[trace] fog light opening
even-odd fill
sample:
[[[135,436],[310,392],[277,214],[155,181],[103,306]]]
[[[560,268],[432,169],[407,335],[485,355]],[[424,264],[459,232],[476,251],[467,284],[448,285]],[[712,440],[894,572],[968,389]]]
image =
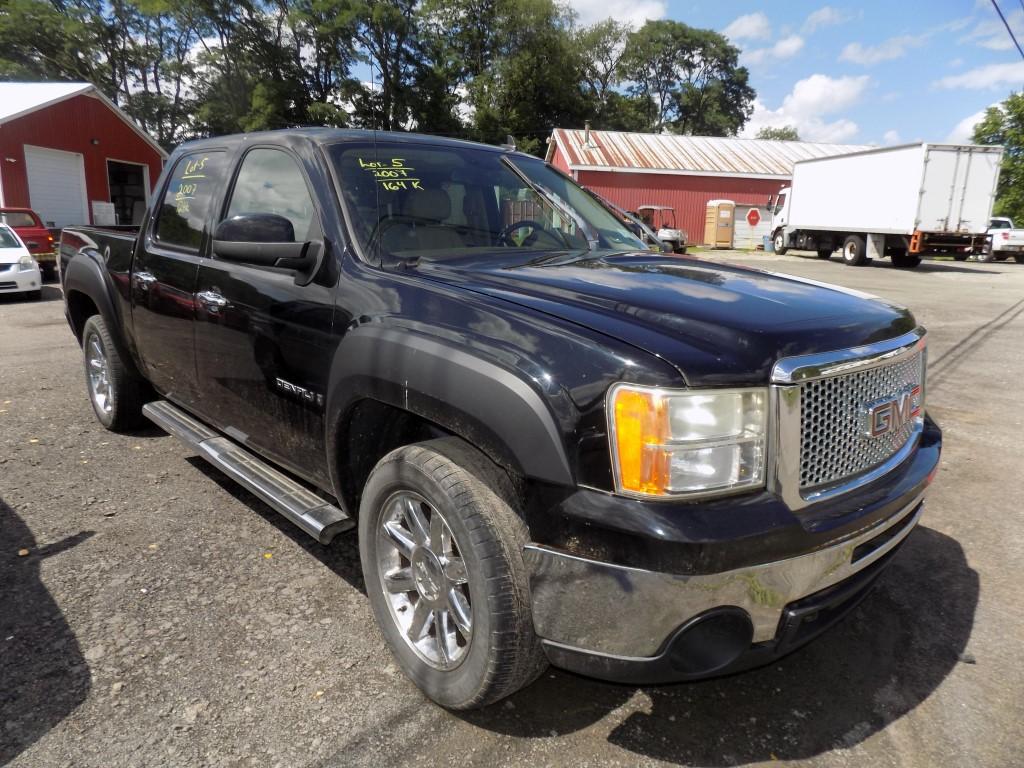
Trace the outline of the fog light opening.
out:
[[[739,607],[722,607],[710,610],[692,619],[677,631],[670,648],[671,664],[678,670],[688,675],[702,675],[722,670],[734,662],[750,647],[753,636],[753,625],[748,613]]]

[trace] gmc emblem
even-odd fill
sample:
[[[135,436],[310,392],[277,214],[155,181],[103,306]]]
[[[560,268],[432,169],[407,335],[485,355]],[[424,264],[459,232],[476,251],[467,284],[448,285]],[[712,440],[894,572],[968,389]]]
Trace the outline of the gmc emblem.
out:
[[[862,406],[862,432],[865,437],[876,438],[892,433],[920,415],[921,409],[920,401],[921,387],[917,385],[904,388],[894,397],[877,400]]]

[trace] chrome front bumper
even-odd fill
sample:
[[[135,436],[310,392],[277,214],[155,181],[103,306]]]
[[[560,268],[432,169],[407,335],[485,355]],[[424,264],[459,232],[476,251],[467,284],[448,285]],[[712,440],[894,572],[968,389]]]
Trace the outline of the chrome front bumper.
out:
[[[894,515],[831,546],[792,558],[709,575],[677,575],[617,565],[581,557],[543,545],[527,544],[523,555],[530,573],[533,617],[536,633],[548,643],[588,654],[640,660],[656,656],[673,633],[689,620],[715,607],[738,607],[749,615],[753,628],[753,644],[774,639],[786,605],[851,578],[895,549],[915,527],[923,511],[923,491]]]

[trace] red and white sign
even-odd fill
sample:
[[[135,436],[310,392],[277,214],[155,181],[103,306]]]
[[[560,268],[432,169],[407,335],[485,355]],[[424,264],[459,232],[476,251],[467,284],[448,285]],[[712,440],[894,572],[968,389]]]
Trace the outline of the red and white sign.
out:
[[[761,218],[758,208],[751,208],[748,212],[746,216],[747,223],[753,228],[757,226],[760,222]]]

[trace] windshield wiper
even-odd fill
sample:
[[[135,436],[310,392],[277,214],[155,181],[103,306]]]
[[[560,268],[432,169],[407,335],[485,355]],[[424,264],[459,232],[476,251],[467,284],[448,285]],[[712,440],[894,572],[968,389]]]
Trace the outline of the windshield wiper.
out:
[[[519,178],[545,201],[554,208],[557,213],[567,219],[573,221],[578,231],[583,234],[588,250],[595,250],[600,241],[597,234],[581,215],[577,212],[565,201],[552,191],[531,179],[508,157],[504,155],[501,159],[515,174]],[[573,244],[568,241],[565,233],[559,230],[568,248],[573,248]]]

